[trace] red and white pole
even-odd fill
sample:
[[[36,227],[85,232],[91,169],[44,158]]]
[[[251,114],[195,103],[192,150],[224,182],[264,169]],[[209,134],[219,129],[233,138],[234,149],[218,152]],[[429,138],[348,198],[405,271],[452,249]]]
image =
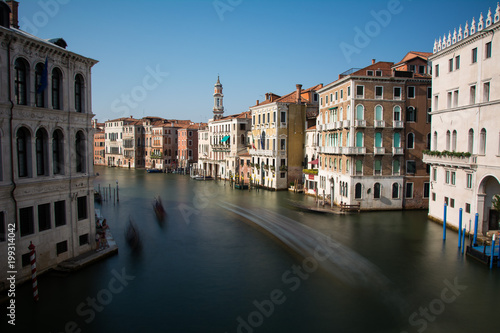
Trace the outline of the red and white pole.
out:
[[[30,258],[32,275],[32,279],[33,297],[35,301],[38,301],[39,299],[37,283],[36,270],[36,259],[35,246],[34,246],[31,241],[30,244],[28,248],[30,251]]]

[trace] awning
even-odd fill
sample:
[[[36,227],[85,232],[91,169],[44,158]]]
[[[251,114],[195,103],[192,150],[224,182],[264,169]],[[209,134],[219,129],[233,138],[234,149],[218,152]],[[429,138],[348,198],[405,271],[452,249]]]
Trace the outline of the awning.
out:
[[[331,107],[333,108],[329,108],[329,110],[334,110],[339,108],[337,107]]]
[[[317,165],[319,161],[320,160],[316,159],[312,161],[311,160],[310,164],[315,165]]]
[[[227,141],[230,137],[229,134],[228,136],[224,136],[222,140],[221,141],[222,143]]]

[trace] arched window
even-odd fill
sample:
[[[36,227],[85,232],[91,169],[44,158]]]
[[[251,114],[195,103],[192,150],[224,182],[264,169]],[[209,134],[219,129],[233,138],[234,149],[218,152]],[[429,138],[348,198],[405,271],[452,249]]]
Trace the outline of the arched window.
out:
[[[471,127],[468,132],[468,152],[472,154],[473,153],[474,139],[474,131]]]
[[[415,136],[414,133],[409,133],[407,137],[407,148],[409,149],[413,149],[414,147]]]
[[[455,129],[452,133],[451,148],[451,149],[454,153],[456,151],[457,139],[457,132]]]
[[[29,131],[25,127],[21,127],[17,132],[17,146],[18,168],[18,178],[28,177],[32,176],[31,175],[31,136]]]
[[[401,143],[400,134],[399,132],[395,132],[393,135],[393,147],[399,148],[401,147]]]
[[[334,161],[334,165],[333,163],[334,169],[335,170],[337,170],[337,160],[335,157]]]
[[[375,108],[375,120],[377,120],[379,121],[383,120],[383,109],[381,105],[377,105]]]
[[[339,121],[342,121],[343,119],[343,109],[344,108],[340,107],[339,114]]]
[[[446,133],[445,150],[449,151],[450,149],[450,139],[451,135],[449,129]]]
[[[57,68],[54,68],[52,72],[52,81],[51,79],[52,87],[52,108],[58,110],[60,110],[62,105],[61,106],[62,92],[62,75],[61,71]]]
[[[427,139],[426,148],[427,150],[431,150],[431,135],[429,132],[427,135]]]
[[[77,74],[75,78],[75,92],[74,90],[75,96],[75,110],[80,113],[84,112],[84,103],[83,97],[84,81],[82,75],[78,74]]]
[[[342,172],[342,159],[339,159],[339,165],[338,163],[339,172]]]
[[[349,104],[347,107],[347,110],[346,119],[349,120],[351,119],[351,115],[350,111],[351,109]]]
[[[35,100],[36,107],[41,107],[41,108],[45,107],[45,89],[44,84],[46,87],[46,79],[47,78],[43,79],[44,73],[44,66],[46,66],[42,63],[38,63],[35,68],[35,84],[36,98],[36,102]],[[43,82],[45,79],[45,83]]]
[[[36,133],[36,142],[35,146],[36,150],[36,164],[37,176],[49,175],[47,172],[48,170],[47,145],[48,141],[48,137],[47,132],[43,129],[39,129]]]
[[[363,120],[364,118],[364,109],[363,105],[357,105],[356,108],[356,118],[354,119],[359,120]]]
[[[375,147],[379,148],[382,147],[382,133],[380,132],[376,132],[375,135]]]
[[[355,199],[361,199],[362,195],[362,184],[360,183],[356,183],[355,188]]]
[[[348,173],[350,169],[350,160],[346,160],[346,172]]]
[[[28,72],[29,68],[27,63],[23,58],[18,58],[15,62],[15,97],[17,105],[27,105],[27,87]]]
[[[361,160],[357,160],[356,163],[356,175],[362,175],[363,173],[363,165]]]
[[[356,135],[356,147],[363,147],[363,133],[361,132],[357,132]]]
[[[52,141],[52,153],[53,173],[54,175],[63,174],[64,167],[63,140],[63,136],[62,131],[57,129],[53,132]]]
[[[76,159],[76,172],[80,173],[84,173],[85,171],[85,137],[82,131],[78,131],[76,135],[75,145]]]
[[[375,183],[374,186],[374,197],[375,199],[379,199],[381,196],[381,187],[380,183]]]
[[[348,197],[348,183],[345,183],[344,190],[344,196],[347,197]]]
[[[400,121],[401,119],[401,108],[400,106],[396,106],[394,107],[393,116],[393,120],[396,121]]]
[[[480,132],[479,143],[479,154],[480,154],[484,155],[486,151],[486,132],[485,128],[482,128]]]
[[[407,122],[416,122],[416,109],[413,107],[411,106],[407,108],[406,119]]]
[[[246,135],[242,134],[241,133],[240,140],[241,145],[245,145],[245,136]],[[274,147],[273,148],[274,150]]]
[[[399,197],[399,184],[397,183],[393,183],[392,186],[392,198],[394,199],[398,199]]]
[[[433,137],[432,148],[433,150],[437,150],[437,142],[438,136],[437,131],[435,131]]]

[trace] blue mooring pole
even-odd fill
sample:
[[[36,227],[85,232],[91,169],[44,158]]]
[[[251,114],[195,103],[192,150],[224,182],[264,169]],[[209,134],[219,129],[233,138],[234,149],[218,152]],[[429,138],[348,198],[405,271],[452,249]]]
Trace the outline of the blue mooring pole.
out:
[[[476,212],[475,217],[474,231],[473,244],[475,246],[477,246],[477,238],[478,222],[478,212],[477,214]]]
[[[462,247],[462,255],[463,255],[465,247],[465,237],[466,229],[465,227],[463,228],[462,239],[463,237],[462,242],[463,242]]]
[[[444,206],[444,210],[443,225],[443,240],[446,240],[446,227],[447,211],[447,205],[445,202]]]
[[[493,265],[494,254],[495,242],[495,235],[493,235],[492,240],[491,248],[490,263],[490,269],[492,269]]]
[[[500,239],[499,240],[499,249],[497,261],[497,267],[499,267],[500,269]],[[500,237],[500,236],[499,234],[499,239]]]
[[[458,236],[458,247],[460,250],[462,241],[461,239],[462,223],[462,208],[460,208],[459,211],[459,219]]]

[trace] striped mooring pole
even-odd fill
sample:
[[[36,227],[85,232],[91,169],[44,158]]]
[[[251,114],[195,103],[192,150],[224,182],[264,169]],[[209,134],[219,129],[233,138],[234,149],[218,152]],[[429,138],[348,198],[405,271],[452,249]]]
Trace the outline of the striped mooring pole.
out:
[[[38,301],[39,299],[37,283],[36,270],[36,259],[35,246],[34,246],[31,241],[30,244],[28,248],[30,251],[30,258],[32,275],[32,279],[33,297],[34,301]]]

